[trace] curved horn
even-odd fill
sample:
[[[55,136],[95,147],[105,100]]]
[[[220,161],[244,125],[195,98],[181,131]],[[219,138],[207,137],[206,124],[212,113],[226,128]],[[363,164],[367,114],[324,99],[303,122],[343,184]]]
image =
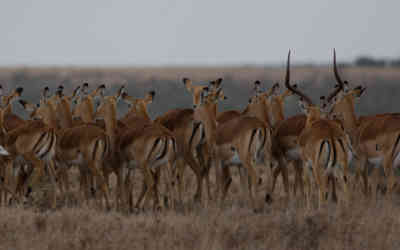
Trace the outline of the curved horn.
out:
[[[336,52],[334,48],[334,62],[333,64],[334,68],[334,72],[336,80],[338,84],[338,85],[333,93],[330,94],[327,99],[327,102],[330,102],[344,87],[344,83],[340,77],[338,73],[336,59]]]
[[[343,88],[344,83],[341,78],[339,74],[337,69],[336,58],[336,52],[334,48],[334,72],[337,83],[338,81],[339,86]]]
[[[310,105],[313,105],[313,103],[310,98],[309,98],[298,90],[298,89],[290,85],[290,56],[291,52],[289,49],[287,60],[286,71],[285,82],[285,86],[291,91],[299,96],[304,100]]]

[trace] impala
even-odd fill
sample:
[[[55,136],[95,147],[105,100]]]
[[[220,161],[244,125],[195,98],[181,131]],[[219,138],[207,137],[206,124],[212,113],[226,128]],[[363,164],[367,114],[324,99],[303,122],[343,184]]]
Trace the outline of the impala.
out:
[[[360,97],[366,89],[360,86],[352,90],[341,93],[333,105],[332,114],[342,118],[344,128],[349,135],[351,140],[353,149],[358,158],[357,161],[357,171],[362,171],[362,175],[364,183],[364,193],[367,194],[369,186],[368,181],[368,169],[367,162],[377,165],[383,165],[384,172],[388,183],[388,193],[391,194],[395,183],[393,171],[393,166],[397,164],[397,159],[400,152],[399,142],[400,140],[400,117],[396,114],[383,114],[367,116],[357,118],[354,109],[354,103],[356,98]],[[341,85],[346,84],[339,75],[335,64],[334,66],[336,81]],[[372,189],[375,193],[376,188]]]
[[[300,104],[306,114],[306,122],[304,128],[298,138],[298,144],[300,148],[301,155],[301,159],[303,163],[303,169],[311,176],[311,171],[319,189],[319,206],[321,206],[327,192],[329,181],[332,181],[333,194],[333,198],[336,199],[336,190],[335,186],[336,182],[336,175],[340,172],[343,179],[345,193],[347,196],[347,175],[348,163],[347,159],[348,149],[345,147],[346,135],[341,129],[337,122],[324,118],[325,114],[321,111],[320,107],[315,106],[310,98],[291,86],[288,80],[284,83],[288,89],[301,98]],[[289,68],[290,60],[290,52],[289,50],[287,65]],[[308,196],[309,200],[311,190],[309,187]],[[337,148],[337,142],[341,147]],[[338,158],[343,161],[338,162]],[[340,159],[337,154],[341,155]]]

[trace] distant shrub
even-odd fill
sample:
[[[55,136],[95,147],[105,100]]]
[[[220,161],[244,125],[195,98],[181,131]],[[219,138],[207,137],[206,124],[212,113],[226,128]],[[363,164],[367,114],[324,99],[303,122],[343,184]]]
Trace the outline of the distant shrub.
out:
[[[355,61],[355,65],[361,67],[385,67],[387,63],[385,60],[381,59],[376,59],[371,57],[365,56],[360,56],[362,57],[358,57]]]

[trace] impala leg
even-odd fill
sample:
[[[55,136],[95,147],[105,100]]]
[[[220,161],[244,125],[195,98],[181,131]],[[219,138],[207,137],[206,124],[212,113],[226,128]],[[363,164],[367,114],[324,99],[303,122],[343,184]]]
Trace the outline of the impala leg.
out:
[[[80,203],[81,203],[83,199],[84,201],[88,206],[89,200],[88,186],[87,181],[87,171],[80,167],[80,194],[81,192],[80,199]]]
[[[178,196],[179,202],[182,206],[183,203],[183,200],[182,195],[184,183],[183,180],[184,172],[186,168],[185,161],[184,163],[183,158],[178,158],[176,162],[176,173],[177,171],[176,177],[178,192]]]
[[[191,152],[189,153],[188,153],[186,158],[187,162],[190,167],[194,172],[196,176],[197,185],[197,189],[194,197],[194,201],[197,202],[201,202],[202,198],[202,192],[203,176],[203,172],[200,165],[196,163],[196,162]]]
[[[6,166],[1,166],[0,172],[0,176],[1,180],[0,179],[1,185],[5,185],[6,173]],[[7,203],[6,202],[7,196],[3,189],[1,189],[0,192],[0,206]],[[4,162],[0,161],[1,165],[3,165]]]
[[[257,174],[255,170],[255,165],[253,160],[251,157],[255,154],[251,152],[246,157],[246,153],[244,152],[239,152],[240,161],[244,163],[244,167],[246,167],[249,178],[249,183],[248,185],[250,200],[253,211],[256,211],[256,204],[254,198],[256,189],[257,181]]]
[[[42,177],[44,170],[44,163],[33,154],[35,153],[26,153],[28,154],[24,154],[23,156],[26,160],[32,164],[34,169],[29,182],[28,181],[28,186],[30,186],[32,188],[39,182],[41,177]]]
[[[348,171],[348,161],[344,162],[343,166],[342,179],[343,183],[344,199],[347,205],[350,200],[349,184]]]
[[[141,164],[144,177],[144,184],[143,189],[146,189],[142,191],[144,192],[143,196],[147,198],[147,196],[153,194],[153,189],[155,184],[154,181],[152,173],[151,173],[149,168],[148,168],[146,163],[142,164]],[[138,199],[137,205],[140,204],[141,200]]]
[[[159,207],[159,199],[158,186],[160,178],[160,168],[159,168],[154,172],[150,171],[151,174],[153,179],[154,183],[152,188],[147,187],[147,184],[146,187],[147,194],[144,198],[144,207],[147,207],[150,200],[151,198],[153,201],[153,210],[157,210]]]
[[[120,210],[124,199],[122,198],[126,196],[124,195],[123,172],[123,167],[122,169],[119,165],[115,171],[117,178],[117,183],[115,200],[117,212],[118,211]]]
[[[282,179],[284,186],[284,190],[286,194],[287,197],[286,198],[288,202],[290,200],[289,183],[288,170],[288,166],[284,166],[286,167],[282,168]]]
[[[127,172],[125,176],[125,180],[123,184],[124,186],[125,193],[123,199],[127,201],[128,203],[130,213],[131,211],[132,213],[134,208],[133,201],[133,193],[132,195],[133,187],[132,180],[133,178],[135,169],[129,168],[124,168],[128,166],[125,164],[121,166],[123,169],[127,169]]]
[[[303,175],[303,171],[302,162],[299,160],[295,160],[293,163],[295,171],[295,182],[294,195],[296,196],[297,191],[297,187],[301,188],[300,189],[301,195],[304,196],[304,188]]]
[[[222,205],[226,198],[227,194],[228,191],[232,181],[231,175],[230,168],[231,167],[227,166],[222,165],[222,180],[221,185],[222,183],[222,188],[221,205]]]
[[[98,181],[97,185],[101,186],[102,192],[106,202],[106,207],[108,211],[111,207],[110,208],[109,196],[109,192],[107,184],[103,175],[100,169],[102,168],[98,167],[102,164],[101,163],[97,161],[89,160],[89,167],[92,173],[92,175],[94,178],[89,178],[92,180],[96,177],[96,182]]]
[[[54,165],[54,161],[52,159],[48,161],[48,167],[50,179],[51,182],[53,187],[52,197],[51,208],[54,209],[56,208],[56,196],[57,188],[56,177],[56,173]]]
[[[321,177],[321,172],[319,166],[317,166],[317,161],[314,161],[312,165],[313,172],[314,178],[317,184],[318,188],[319,195],[318,208],[320,209],[325,198],[325,191],[324,186],[325,188],[324,181],[325,181],[323,177],[322,175]]]
[[[206,177],[206,181],[207,191],[208,198],[211,202],[212,198],[213,200],[211,192],[210,177],[210,171],[212,164],[212,159],[208,159],[206,167],[206,174],[205,172]]]
[[[246,189],[248,189],[249,176],[248,176],[246,167],[243,166],[243,164],[236,164],[238,169],[240,181],[241,189],[241,194],[244,195],[248,195],[248,193]]]
[[[275,189],[277,178],[282,171],[282,168],[287,167],[283,164],[285,164],[285,160],[280,157],[279,159],[278,157],[278,163],[274,169],[271,168],[272,178],[271,185],[265,196],[265,201],[267,202],[271,202],[272,200],[272,195]]]
[[[364,186],[363,187],[363,191],[365,196],[368,196],[369,192],[369,185],[368,180],[369,176],[368,169],[367,158],[363,157],[357,161],[357,169],[356,171],[360,173],[363,181]],[[358,180],[356,183],[358,184]]]
[[[392,164],[393,162],[391,155],[386,155],[384,158],[384,163],[383,161],[384,167],[384,171],[386,179],[387,185],[387,196],[390,200],[392,197],[392,192],[395,181],[394,177]]]
[[[170,207],[174,209],[175,207],[176,192],[175,191],[175,184],[176,180],[173,171],[174,173],[173,169],[175,166],[175,161],[169,161],[167,165],[165,166],[166,168],[166,173],[164,174],[165,178],[166,187],[167,191],[166,190],[167,196],[167,202],[166,206]]]

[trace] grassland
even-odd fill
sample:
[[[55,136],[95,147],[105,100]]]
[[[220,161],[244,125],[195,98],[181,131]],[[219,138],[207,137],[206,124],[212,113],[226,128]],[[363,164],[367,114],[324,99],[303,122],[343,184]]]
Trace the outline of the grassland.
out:
[[[269,180],[266,170],[261,165],[258,169],[263,181],[258,188],[257,202],[261,209],[259,213],[253,213],[246,197],[241,191],[237,174],[225,204],[221,209],[205,197],[204,205],[200,206],[192,202],[196,177],[187,169],[184,179],[186,191],[184,197],[184,204],[173,209],[164,209],[158,212],[147,210],[131,214],[126,212],[106,211],[98,208],[94,202],[86,205],[77,201],[78,182],[76,173],[72,179],[73,189],[64,197],[59,197],[58,208],[54,211],[49,210],[48,197],[50,188],[45,180],[33,199],[23,204],[0,207],[0,249],[400,249],[400,194],[397,190],[392,200],[364,198],[358,190],[352,192],[349,204],[330,202],[319,211],[315,205],[307,210],[299,196],[287,202],[280,183],[271,204],[264,203],[264,196]],[[190,106],[191,99],[180,83],[182,76],[190,77],[197,81],[223,77],[225,94],[230,98],[221,109],[243,108],[250,94],[248,83],[260,79],[267,87],[276,81],[283,81],[283,69],[253,67],[233,68],[166,68],[84,69],[72,68],[46,68],[38,69],[24,68],[0,69],[0,82],[8,89],[18,85],[25,87],[24,99],[37,100],[40,88],[46,84],[53,88],[62,83],[69,90],[86,80],[92,85],[106,83],[113,93],[119,84],[127,84],[130,95],[139,96],[151,89],[157,90],[157,98],[150,108],[154,117],[174,107]],[[398,111],[399,101],[396,97],[400,90],[400,71],[392,69],[377,69],[345,68],[342,74],[353,84],[367,84],[368,89],[357,110],[362,114]],[[291,78],[315,98],[328,92],[335,82],[329,69],[322,67],[313,68],[295,67]],[[135,175],[134,198],[137,198],[141,185],[142,177],[139,173]],[[287,105],[288,114],[297,113],[295,98],[290,98]],[[125,112],[122,105],[119,112]],[[16,112],[23,113],[15,106]]]

